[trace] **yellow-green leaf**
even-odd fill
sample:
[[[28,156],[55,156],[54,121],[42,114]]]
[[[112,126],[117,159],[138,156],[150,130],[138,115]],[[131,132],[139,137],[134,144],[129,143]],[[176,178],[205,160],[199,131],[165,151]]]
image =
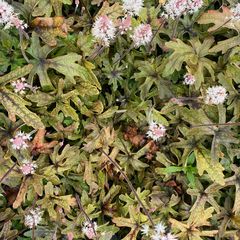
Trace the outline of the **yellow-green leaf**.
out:
[[[36,114],[30,111],[26,106],[26,105],[30,105],[29,103],[16,94],[13,93],[5,88],[1,88],[0,91],[0,101],[1,103],[9,113],[19,116],[28,126],[31,126],[36,129],[44,128],[44,126],[39,116]]]

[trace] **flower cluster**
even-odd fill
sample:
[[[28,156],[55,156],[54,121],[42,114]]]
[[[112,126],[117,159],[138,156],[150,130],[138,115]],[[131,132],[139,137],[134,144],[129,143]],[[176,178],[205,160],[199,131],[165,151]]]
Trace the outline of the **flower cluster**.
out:
[[[116,28],[114,25],[114,24],[111,19],[107,18],[109,17],[105,15],[97,18],[97,19],[93,25],[92,32],[93,36],[97,39],[105,46],[109,46],[111,39],[112,41],[115,37]]]
[[[22,29],[22,30],[28,26],[21,20],[20,20],[18,16],[14,11],[13,7],[6,2],[7,1],[1,0],[0,1],[0,25],[5,25],[5,29],[7,29],[14,26],[15,27],[18,29]]]
[[[188,85],[193,85],[194,84],[196,80],[194,76],[188,73],[184,75],[184,79],[183,84]]]
[[[203,3],[203,1],[201,0],[169,0],[164,6],[164,12],[165,10],[164,16],[167,17],[174,19],[181,16],[189,13],[192,14],[197,11],[202,7]]]
[[[131,23],[131,16],[129,15],[125,17],[118,21],[118,27],[120,31],[120,33],[121,35],[125,33],[129,30],[132,30]]]
[[[89,222],[85,222],[83,228],[82,227],[82,232],[90,239],[94,239],[96,236],[97,227],[97,223],[95,222],[91,223]]]
[[[238,20],[240,20],[240,3],[239,3],[234,6],[236,7],[231,8],[230,11],[231,11],[233,15],[233,19]]]
[[[140,12],[143,7],[143,1],[141,0],[123,0],[123,9],[125,12],[126,13],[132,16],[138,16]]]
[[[132,38],[135,47],[140,47],[142,45],[146,45],[151,42],[153,35],[151,27],[149,24],[140,24],[139,26],[134,29],[134,32]]]
[[[177,237],[172,234],[171,233],[166,231],[166,227],[161,221],[154,226],[154,229],[151,229],[149,225],[145,224],[142,227],[141,231],[142,235],[147,236],[147,237],[150,236],[151,240],[177,240]]]
[[[166,132],[166,128],[161,124],[157,123],[153,121],[152,121],[149,126],[149,129],[147,133],[147,136],[151,138],[155,141],[157,141],[163,137],[165,136]]]
[[[21,167],[20,165],[20,170],[22,171],[23,175],[25,175],[34,174],[37,167],[37,164],[32,162],[28,160],[24,160],[22,163]]]
[[[26,83],[26,80],[23,76],[22,78],[15,81],[10,84],[14,87],[14,91],[17,93],[24,94],[27,88],[30,88],[30,85]]]
[[[40,222],[42,218],[42,213],[39,207],[35,209],[31,209],[27,215],[25,217],[25,225],[30,228],[32,228],[38,225]]]
[[[22,149],[26,149],[28,145],[27,144],[27,140],[28,142],[31,138],[29,134],[24,133],[20,131],[11,139],[10,140],[10,141],[12,144],[13,149],[17,149],[18,150]]]
[[[224,103],[225,100],[227,96],[227,93],[225,88],[221,86],[213,86],[215,87],[210,87],[207,89],[205,103],[208,104],[212,104],[216,105]]]

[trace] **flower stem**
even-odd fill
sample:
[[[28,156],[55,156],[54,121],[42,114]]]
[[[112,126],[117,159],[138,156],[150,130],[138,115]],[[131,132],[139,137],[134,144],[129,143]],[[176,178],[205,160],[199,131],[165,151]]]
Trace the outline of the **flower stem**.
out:
[[[79,208],[82,212],[87,220],[91,225],[92,231],[93,229],[94,235],[95,235],[97,240],[98,240],[98,237],[94,227],[94,225],[87,213],[85,211],[81,203],[79,195],[76,193],[75,196],[77,203],[77,204]]]
[[[139,197],[136,191],[131,182],[127,176],[123,171],[117,162],[114,161],[104,150],[100,149],[100,150],[108,159],[119,171],[122,175],[126,181],[129,187],[130,188],[137,199],[142,208],[144,212],[148,218],[152,226],[154,226],[154,224],[153,220],[148,211]]]

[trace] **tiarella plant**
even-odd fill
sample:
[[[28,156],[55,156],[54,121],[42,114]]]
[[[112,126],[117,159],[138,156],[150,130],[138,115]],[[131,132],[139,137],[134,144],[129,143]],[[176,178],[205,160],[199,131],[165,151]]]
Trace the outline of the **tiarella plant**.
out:
[[[240,200],[239,181],[240,176],[239,149],[240,103],[240,46],[240,3],[235,0],[145,0],[91,0],[60,0],[56,1],[36,0],[7,1],[0,0],[0,206],[0,239],[35,240],[47,239],[150,240],[184,240],[239,239]]]

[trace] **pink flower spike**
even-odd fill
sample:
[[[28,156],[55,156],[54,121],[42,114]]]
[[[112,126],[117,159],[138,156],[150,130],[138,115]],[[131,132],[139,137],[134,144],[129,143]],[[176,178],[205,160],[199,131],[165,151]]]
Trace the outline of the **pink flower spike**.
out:
[[[147,131],[147,136],[151,138],[155,141],[157,141],[163,137],[164,137],[166,133],[166,128],[161,124],[157,124],[159,123],[152,122],[151,124],[150,122],[148,133]]]
[[[123,18],[120,20],[119,19],[119,23],[118,25],[121,35],[127,32],[127,31],[132,29],[131,24],[131,17],[129,14],[127,17]]]
[[[139,26],[134,29],[134,32],[132,37],[135,47],[140,47],[142,45],[146,45],[151,42],[152,36],[153,36],[151,26],[148,24],[140,24]]]
[[[93,25],[92,32],[93,36],[98,40],[105,46],[109,46],[111,39],[112,41],[115,37],[116,28],[115,28],[114,24],[111,19],[107,18],[109,17],[105,15],[103,16],[101,16],[98,18],[97,19]]]
[[[17,133],[14,138],[10,139],[10,141],[12,144],[13,149],[17,149],[18,150],[22,149],[26,149],[28,145],[27,144],[26,142],[30,140],[30,135],[28,134],[26,134],[20,131],[20,132]]]
[[[27,175],[34,174],[37,167],[37,164],[29,161],[28,160],[24,160],[22,166],[20,168],[21,172],[22,170],[23,175]]]
[[[83,233],[90,239],[94,239],[96,236],[95,231],[96,233],[97,228],[97,224],[96,222],[92,222],[94,223],[92,224],[88,222],[86,222],[85,221],[84,226],[82,229]]]

